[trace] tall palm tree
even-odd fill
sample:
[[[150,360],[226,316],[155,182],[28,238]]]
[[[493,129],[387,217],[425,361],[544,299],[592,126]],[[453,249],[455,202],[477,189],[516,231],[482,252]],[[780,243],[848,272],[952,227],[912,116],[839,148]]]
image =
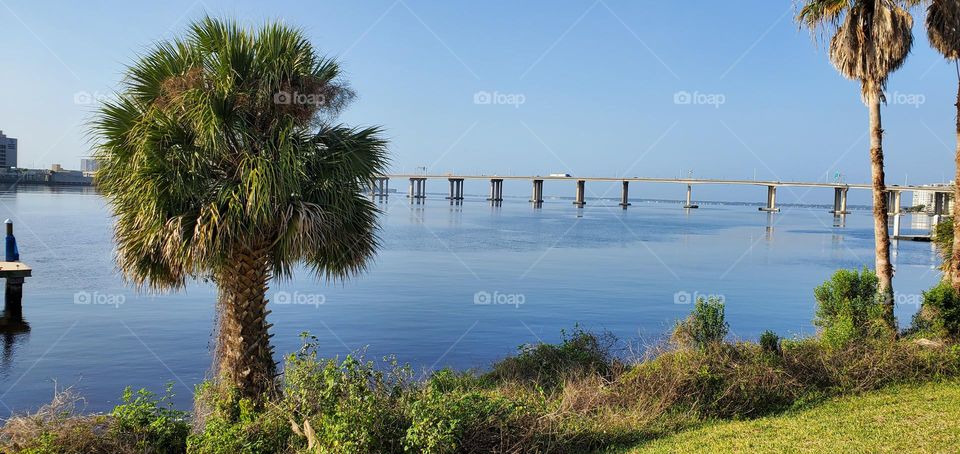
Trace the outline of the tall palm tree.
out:
[[[947,59],[953,61],[957,70],[958,82],[960,82],[960,0],[924,0],[929,1],[926,24],[928,37],[932,47],[942,54]],[[949,270],[945,270],[948,274],[944,277],[949,279],[956,290],[960,291],[960,220],[958,206],[960,202],[960,87],[958,87],[956,106],[957,110],[956,127],[957,142],[955,156],[954,219],[954,229],[952,255]]]
[[[301,31],[275,22],[251,30],[231,21],[207,17],[192,24],[184,36],[157,44],[127,69],[118,96],[100,107],[91,126],[101,167],[95,179],[114,210],[118,265],[126,279],[140,289],[162,291],[181,289],[190,278],[208,278],[218,286],[216,341],[214,369],[219,383],[239,389],[242,396],[256,398],[271,391],[276,370],[270,340],[266,294],[270,280],[288,278],[297,264],[304,263],[321,278],[339,280],[363,270],[377,247],[377,207],[362,194],[372,178],[385,170],[386,144],[376,127],[358,129],[332,123],[353,94],[341,79],[337,62],[320,56]]]
[[[903,65],[912,47],[912,17],[905,8],[907,3],[894,0],[803,0],[796,20],[816,35],[823,31],[834,33],[829,42],[829,58],[836,68],[844,77],[861,82],[862,99],[869,108],[871,147],[870,151],[875,239],[875,263],[880,293],[883,297],[888,323],[894,324],[893,307],[892,266],[890,260],[890,246],[882,144],[881,105],[885,100],[883,93],[889,76]]]

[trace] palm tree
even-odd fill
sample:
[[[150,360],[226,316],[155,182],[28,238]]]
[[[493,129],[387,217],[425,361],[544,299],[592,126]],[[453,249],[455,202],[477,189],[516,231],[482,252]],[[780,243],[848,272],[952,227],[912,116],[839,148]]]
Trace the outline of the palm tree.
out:
[[[929,41],[932,47],[942,54],[947,59],[953,61],[957,70],[958,82],[960,82],[960,0],[926,0],[930,3],[928,7],[926,24]],[[960,225],[957,206],[960,201],[960,86],[958,92],[956,104],[957,110],[956,126],[957,144],[955,155],[955,170],[953,239],[952,257],[949,261],[949,270],[944,270],[946,274],[945,278],[950,280],[954,289],[960,291]]]
[[[183,288],[188,279],[209,278],[218,288],[215,360],[214,369],[218,383],[238,389],[241,396],[255,398],[272,391],[276,371],[270,340],[266,294],[270,280],[289,278],[295,266],[304,262],[319,278],[342,280],[363,270],[377,247],[377,207],[362,194],[373,177],[384,173],[387,147],[378,127],[352,128],[332,123],[339,111],[352,99],[352,92],[340,78],[338,62],[320,56],[301,31],[275,22],[256,29],[243,28],[233,21],[207,18],[192,23],[184,37],[159,43],[128,68],[116,99],[102,104],[90,126],[101,166],[95,180],[114,210],[118,265],[126,280],[142,290],[167,291]]]
[[[876,273],[879,279],[879,291],[885,302],[886,317],[889,323],[894,324],[893,307],[892,266],[890,260],[890,246],[882,144],[883,132],[881,125],[881,103],[886,101],[883,94],[889,75],[903,65],[912,47],[912,17],[905,8],[906,4],[895,0],[803,0],[796,20],[816,35],[823,31],[834,33],[829,43],[829,58],[836,68],[844,77],[861,82],[862,99],[869,108],[871,143],[870,157],[872,178]]]

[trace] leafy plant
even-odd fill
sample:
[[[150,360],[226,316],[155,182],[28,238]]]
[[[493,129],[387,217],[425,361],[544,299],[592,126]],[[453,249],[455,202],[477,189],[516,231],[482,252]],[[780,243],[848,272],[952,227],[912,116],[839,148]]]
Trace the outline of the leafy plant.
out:
[[[729,326],[725,320],[725,306],[723,300],[717,297],[704,298],[700,297],[695,303],[694,309],[686,319],[677,323],[673,335],[674,340],[680,344],[702,349],[712,344],[720,342],[725,338],[729,330]]]
[[[770,354],[781,355],[782,351],[780,343],[780,337],[772,331],[766,330],[761,335],[759,339],[759,344],[762,351]]]
[[[931,335],[936,337],[949,338],[960,340],[960,296],[947,281],[943,281],[928,291],[923,292],[923,302],[920,309],[913,319],[911,331]]]
[[[886,315],[877,291],[879,282],[876,275],[870,270],[866,268],[859,272],[855,270],[838,270],[828,281],[814,289],[814,295],[818,305],[815,314],[814,324],[821,329],[821,338],[826,345],[833,347],[839,347],[847,345],[854,341],[875,337],[890,331],[885,319]]]
[[[168,383],[163,396],[157,398],[155,394],[144,389],[133,392],[129,386],[123,391],[122,404],[116,406],[111,413],[113,420],[112,430],[132,437],[138,449],[154,452],[180,452],[185,444],[190,428],[187,422],[187,414],[174,408],[173,402],[172,383]]]

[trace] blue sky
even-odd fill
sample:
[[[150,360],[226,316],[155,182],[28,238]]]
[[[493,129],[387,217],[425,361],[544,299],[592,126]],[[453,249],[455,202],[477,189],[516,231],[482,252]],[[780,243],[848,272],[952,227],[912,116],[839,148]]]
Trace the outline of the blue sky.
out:
[[[90,148],[84,125],[95,105],[87,102],[115,89],[126,65],[153,42],[176,35],[203,13],[233,17],[252,25],[274,18],[302,27],[325,54],[338,57],[359,98],[341,118],[349,124],[383,124],[390,138],[394,169],[400,171],[426,165],[431,171],[512,174],[542,174],[561,172],[590,176],[625,175],[669,177],[691,172],[697,177],[824,180],[841,171],[849,182],[869,181],[867,114],[856,83],[841,78],[809,36],[792,22],[792,1],[749,0],[736,3],[592,0],[563,2],[529,1],[440,2],[419,0],[274,2],[167,1],[142,4],[115,1],[53,2],[0,0],[1,53],[4,63],[0,78],[0,129],[20,140],[20,166],[45,167],[55,162],[74,169]],[[884,110],[888,182],[900,184],[948,181],[952,172],[957,78],[954,68],[929,48],[918,16],[914,51],[905,67],[890,79],[890,104]],[[762,190],[712,188],[694,195],[706,198],[763,198]],[[833,194],[785,191],[779,200],[829,203]],[[682,196],[678,187],[633,190],[635,196]]]

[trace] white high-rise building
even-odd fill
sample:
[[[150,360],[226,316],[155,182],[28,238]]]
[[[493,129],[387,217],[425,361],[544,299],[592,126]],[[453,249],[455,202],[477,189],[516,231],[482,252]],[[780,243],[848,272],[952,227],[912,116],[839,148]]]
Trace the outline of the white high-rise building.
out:
[[[86,175],[91,175],[95,173],[99,168],[99,163],[96,159],[88,158],[82,158],[81,161],[81,171]]]
[[[17,166],[17,162],[18,142],[16,138],[7,137],[0,129],[0,167],[11,168]]]

